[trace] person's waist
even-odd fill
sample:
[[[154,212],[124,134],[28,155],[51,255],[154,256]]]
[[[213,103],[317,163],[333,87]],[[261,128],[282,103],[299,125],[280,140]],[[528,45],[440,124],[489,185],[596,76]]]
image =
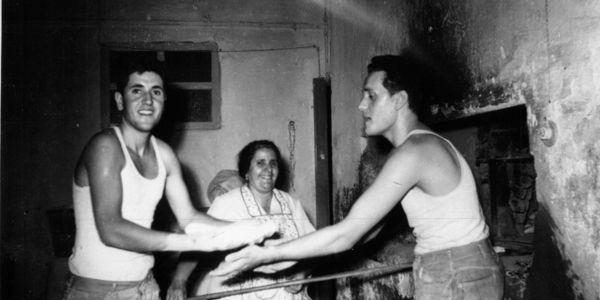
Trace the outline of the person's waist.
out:
[[[476,218],[470,219],[463,219],[459,221],[453,220],[443,221],[445,220],[439,220],[425,226],[415,227],[413,231],[416,237],[417,243],[415,250],[415,254],[424,254],[462,246],[482,240],[489,236],[489,231],[484,221]]]
[[[416,254],[416,257],[419,257],[422,261],[427,260],[432,260],[442,258],[448,258],[448,259],[465,257],[466,256],[471,255],[476,252],[487,253],[494,250],[490,241],[487,237],[478,241],[459,246],[452,247],[440,250],[433,251],[419,254]]]
[[[124,282],[133,281],[138,282],[144,278],[152,268],[154,264],[154,256],[151,254],[134,252],[116,248],[108,247],[103,244],[94,245],[88,241],[81,241],[76,238],[75,245],[73,251],[69,259],[69,270],[75,275],[85,278],[91,278],[106,281],[113,281]]]
[[[151,271],[149,271],[145,278],[141,280],[135,281],[110,281],[91,278],[81,276],[71,273],[71,279],[73,285],[83,289],[96,290],[119,290],[136,287],[143,283],[143,282],[151,280],[153,276]]]

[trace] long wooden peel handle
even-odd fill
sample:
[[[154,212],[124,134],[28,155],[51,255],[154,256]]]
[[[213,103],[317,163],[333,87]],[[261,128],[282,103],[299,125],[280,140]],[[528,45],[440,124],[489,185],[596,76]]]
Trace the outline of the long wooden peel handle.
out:
[[[350,271],[342,272],[310,278],[300,279],[276,283],[267,285],[248,288],[214,293],[191,297],[187,300],[204,300],[213,299],[235,295],[248,293],[294,285],[306,284],[330,280],[363,275],[376,276],[380,276],[398,272],[404,270],[410,269],[412,267],[412,263],[405,263],[396,265],[373,268]]]

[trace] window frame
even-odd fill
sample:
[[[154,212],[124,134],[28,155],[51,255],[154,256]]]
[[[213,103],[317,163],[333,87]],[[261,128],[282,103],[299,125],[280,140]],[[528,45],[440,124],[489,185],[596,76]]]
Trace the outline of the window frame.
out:
[[[167,85],[181,89],[211,89],[211,121],[203,122],[176,122],[174,125],[175,129],[182,130],[213,130],[220,129],[222,125],[221,110],[221,79],[220,64],[218,54],[218,47],[216,43],[212,42],[150,42],[146,43],[140,42],[134,42],[132,43],[106,43],[101,45],[101,121],[102,128],[111,125],[110,116],[110,103],[105,99],[110,99],[114,102],[111,90],[115,89],[115,83],[111,83],[109,70],[110,62],[110,52],[113,51],[179,51],[210,51],[211,55],[211,82],[168,82]]]

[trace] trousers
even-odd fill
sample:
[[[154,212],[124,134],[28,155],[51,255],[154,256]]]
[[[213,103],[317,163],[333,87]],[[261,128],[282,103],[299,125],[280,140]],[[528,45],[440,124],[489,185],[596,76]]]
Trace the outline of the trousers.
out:
[[[413,272],[415,287],[415,300],[444,299],[452,300],[483,299],[502,299],[504,286],[504,273],[501,261],[493,249],[490,242],[487,238],[480,241],[457,247],[432,252],[416,256],[413,265]]]
[[[134,300],[160,300],[159,295],[160,290],[158,285],[153,276],[152,272],[149,272],[145,279],[141,281],[107,281],[83,277],[72,274],[67,281],[63,296],[63,300],[119,300],[123,299]]]

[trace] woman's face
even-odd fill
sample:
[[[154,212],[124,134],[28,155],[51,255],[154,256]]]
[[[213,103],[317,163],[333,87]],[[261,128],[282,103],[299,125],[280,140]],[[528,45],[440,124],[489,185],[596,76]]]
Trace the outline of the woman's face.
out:
[[[270,193],[275,186],[278,174],[278,165],[277,158],[273,150],[266,148],[261,148],[255,152],[250,164],[247,174],[248,183],[250,188],[261,193]]]

